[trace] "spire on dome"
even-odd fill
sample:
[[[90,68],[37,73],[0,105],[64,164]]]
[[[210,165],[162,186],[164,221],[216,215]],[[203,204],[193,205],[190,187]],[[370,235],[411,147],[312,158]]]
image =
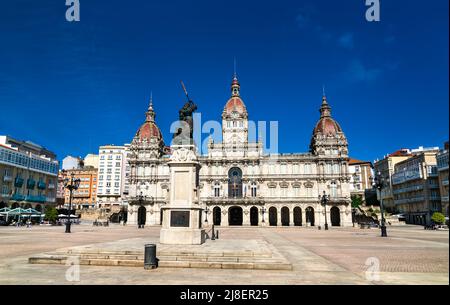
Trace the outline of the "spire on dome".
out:
[[[237,78],[237,77],[236,73],[233,78],[233,79],[231,87],[232,97],[239,97],[240,95],[240,86],[239,82]]]
[[[326,117],[331,117],[331,108],[328,103],[327,100],[327,98],[325,94],[325,90],[323,86],[323,91],[322,104],[320,109],[321,117],[321,118]]]
[[[151,92],[150,102],[149,104],[148,111],[146,113],[146,121],[150,122],[154,122],[156,114],[155,113],[153,106],[153,96]]]

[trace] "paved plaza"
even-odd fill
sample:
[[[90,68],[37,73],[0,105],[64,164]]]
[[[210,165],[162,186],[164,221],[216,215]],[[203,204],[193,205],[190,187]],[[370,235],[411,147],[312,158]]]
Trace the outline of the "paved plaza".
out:
[[[80,281],[74,282],[66,280],[67,265],[45,265],[28,263],[28,258],[36,254],[54,251],[62,248],[118,241],[124,241],[139,238],[158,240],[160,227],[149,227],[141,229],[131,226],[92,227],[88,225],[73,226],[72,234],[64,234],[64,227],[36,227],[30,228],[0,227],[0,284],[182,284],[344,284],[449,284],[449,231],[429,231],[417,226],[402,226],[388,227],[389,238],[380,238],[378,229],[332,228],[328,231],[315,228],[279,227],[235,227],[219,228],[221,240],[261,240],[276,248],[292,265],[293,270],[246,270],[171,268],[159,268],[154,270],[132,267],[80,266]]]

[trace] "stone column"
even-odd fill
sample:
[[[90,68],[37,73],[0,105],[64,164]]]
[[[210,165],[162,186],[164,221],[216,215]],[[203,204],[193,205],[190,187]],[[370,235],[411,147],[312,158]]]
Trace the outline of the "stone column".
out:
[[[228,212],[228,208],[230,207],[224,207],[221,212],[222,213],[221,220],[221,226],[223,226],[228,227],[229,225]]]
[[[130,206],[127,213],[127,224],[130,225],[137,225],[137,212],[135,208],[135,206]]]
[[[319,226],[320,225],[323,229],[324,227],[325,221],[323,216],[322,213],[324,211],[316,207],[315,212],[315,219],[314,224],[315,226]]]
[[[243,208],[243,226],[249,226],[251,225],[250,220],[250,212],[248,208],[246,207],[247,208]]]
[[[151,212],[150,214],[150,209],[151,209],[150,207],[146,205],[145,207],[146,209],[146,217],[145,226],[149,226],[154,224],[152,222],[152,218],[153,216]]]
[[[289,210],[289,225],[291,226],[295,226],[294,219],[294,210],[292,206],[292,209]]]
[[[277,206],[277,226],[282,226],[281,217],[281,208],[280,210]]]
[[[339,207],[341,212],[340,214],[341,218],[341,226],[346,227],[348,227],[353,226],[352,219],[351,209],[352,208],[348,207],[348,215],[346,212],[347,207],[343,206],[341,207]]]
[[[301,213],[302,222],[302,226],[305,227],[306,227],[306,209],[302,209],[302,215]]]

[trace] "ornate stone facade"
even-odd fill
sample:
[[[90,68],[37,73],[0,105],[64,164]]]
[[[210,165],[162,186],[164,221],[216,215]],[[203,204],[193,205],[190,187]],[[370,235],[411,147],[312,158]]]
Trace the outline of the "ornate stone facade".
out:
[[[324,95],[320,110],[321,116],[313,131],[309,152],[298,154],[284,154],[268,155],[263,152],[262,142],[248,143],[248,114],[244,103],[240,96],[240,85],[235,75],[231,88],[231,97],[225,105],[222,115],[222,143],[208,142],[208,154],[196,157],[201,165],[198,192],[201,206],[205,209],[202,220],[222,226],[234,225],[319,226],[325,225],[325,214],[329,226],[351,226],[352,222],[348,162],[348,145],[347,140],[340,126],[331,116],[331,109]],[[161,209],[169,200],[170,174],[168,164],[170,160],[160,132],[155,122],[155,114],[151,102],[147,115],[147,120],[137,133],[130,147],[130,157],[129,162],[131,167],[128,224],[160,225],[162,220]],[[319,197],[324,191],[331,196],[325,208],[320,202]],[[190,158],[189,154],[184,154],[180,151],[176,157],[184,160]],[[143,135],[142,129],[149,125],[151,130]]]

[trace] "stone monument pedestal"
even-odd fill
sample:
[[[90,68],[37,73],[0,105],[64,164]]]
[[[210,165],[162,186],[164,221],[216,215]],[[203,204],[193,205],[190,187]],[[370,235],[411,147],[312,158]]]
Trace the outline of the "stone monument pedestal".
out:
[[[168,164],[170,168],[170,197],[169,204],[162,208],[163,214],[162,228],[160,234],[160,244],[196,245],[204,244],[206,238],[206,234],[201,222],[203,209],[199,205],[199,193],[198,189],[199,183],[199,174],[200,164],[198,163],[194,145],[174,145],[172,148],[173,152],[171,160]]]

